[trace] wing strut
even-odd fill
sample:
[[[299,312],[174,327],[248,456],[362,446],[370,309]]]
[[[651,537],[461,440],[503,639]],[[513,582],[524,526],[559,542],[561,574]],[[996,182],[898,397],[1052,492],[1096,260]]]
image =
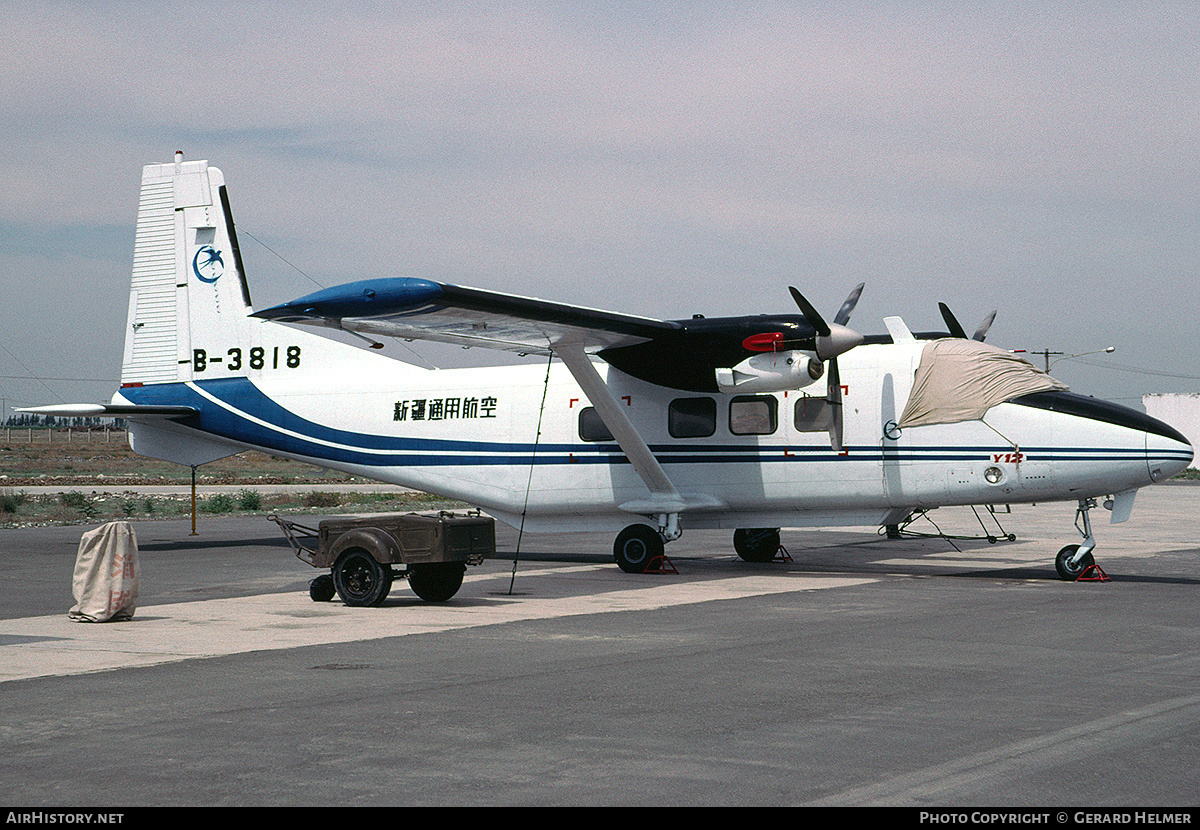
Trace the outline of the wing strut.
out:
[[[650,499],[619,505],[626,511],[658,515],[660,533],[668,540],[678,538],[681,532],[678,523],[678,513],[687,507],[684,500],[625,413],[607,385],[596,370],[582,346],[562,343],[552,346],[554,352],[563,362],[595,408],[636,471],[650,491]]]

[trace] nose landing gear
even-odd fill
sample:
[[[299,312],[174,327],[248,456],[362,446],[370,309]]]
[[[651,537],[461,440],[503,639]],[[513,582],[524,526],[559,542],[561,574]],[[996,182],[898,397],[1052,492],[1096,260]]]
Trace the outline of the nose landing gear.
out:
[[[1065,546],[1058,553],[1055,560],[1056,571],[1062,580],[1069,581],[1110,581],[1109,578],[1095,562],[1093,555],[1095,540],[1092,532],[1089,511],[1097,505],[1096,499],[1079,499],[1075,525],[1083,537],[1082,544]]]

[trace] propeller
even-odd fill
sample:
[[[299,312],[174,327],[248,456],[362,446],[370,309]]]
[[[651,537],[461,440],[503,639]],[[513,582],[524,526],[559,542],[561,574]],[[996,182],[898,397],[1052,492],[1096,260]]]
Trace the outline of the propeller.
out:
[[[815,351],[818,358],[823,361],[832,359],[863,342],[862,334],[845,327],[863,289],[864,284],[860,284],[851,293],[840,309],[832,325],[826,322],[807,299],[795,287],[788,287],[791,295],[804,316],[816,333],[815,344]]]
[[[972,339],[983,342],[991,326],[995,319],[997,312],[993,311],[984,320],[977,329]]]
[[[951,336],[956,338],[967,339],[966,333],[947,305],[939,302],[939,309]],[[993,311],[980,325],[971,339],[979,342],[983,342],[998,312]]]
[[[833,409],[829,430],[831,445],[835,452],[842,452],[843,414],[843,400],[837,357],[863,342],[864,337],[846,326],[866,284],[860,283],[850,294],[837,313],[832,324],[827,323],[806,298],[795,287],[789,287],[789,291],[800,310],[816,333],[815,348],[818,359],[830,361],[827,377],[827,401]]]
[[[945,303],[938,302],[938,307],[952,337],[962,339],[967,339],[966,333],[949,308]]]

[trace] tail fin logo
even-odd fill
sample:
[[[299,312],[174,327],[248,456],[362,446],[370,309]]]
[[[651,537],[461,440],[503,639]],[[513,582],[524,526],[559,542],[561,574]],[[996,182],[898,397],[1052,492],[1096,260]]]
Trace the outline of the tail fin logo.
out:
[[[220,252],[210,246],[206,245],[197,249],[192,262],[193,271],[196,277],[203,282],[213,284],[224,274],[224,263]]]

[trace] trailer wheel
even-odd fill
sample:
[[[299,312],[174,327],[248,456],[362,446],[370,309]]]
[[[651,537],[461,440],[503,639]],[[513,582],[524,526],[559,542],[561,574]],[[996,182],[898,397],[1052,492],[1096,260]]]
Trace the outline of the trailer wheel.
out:
[[[349,548],[340,555],[333,568],[333,581],[338,594],[346,605],[356,607],[373,606],[381,604],[391,590],[392,574],[390,567],[383,566],[367,551],[361,548]]]
[[[310,598],[315,602],[326,602],[331,600],[335,594],[335,585],[332,575],[328,574],[324,574],[313,579],[310,583],[309,588]]]
[[[408,578],[410,586],[416,595],[427,602],[443,602],[454,596],[461,587],[466,567],[463,562],[449,562],[445,563],[412,564]]]

